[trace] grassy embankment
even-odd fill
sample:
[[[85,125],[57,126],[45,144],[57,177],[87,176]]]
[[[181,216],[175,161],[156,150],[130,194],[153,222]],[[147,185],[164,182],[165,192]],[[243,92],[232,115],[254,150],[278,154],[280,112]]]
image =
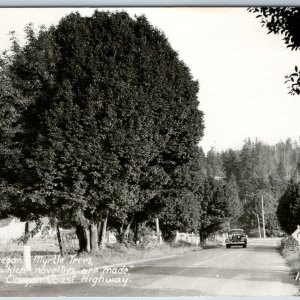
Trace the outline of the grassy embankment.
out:
[[[284,238],[281,240],[281,244],[282,245],[278,246],[278,249],[281,254],[285,259],[290,267],[291,267],[293,275],[295,275],[295,279],[298,273],[300,273],[300,249],[298,244],[294,238],[293,237],[289,237],[288,238]],[[300,276],[298,276],[298,280],[300,280]]]

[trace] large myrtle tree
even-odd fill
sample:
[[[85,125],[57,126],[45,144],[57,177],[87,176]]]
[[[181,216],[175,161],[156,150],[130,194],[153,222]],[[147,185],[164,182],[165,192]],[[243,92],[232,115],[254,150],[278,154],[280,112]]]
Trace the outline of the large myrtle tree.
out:
[[[125,12],[113,12],[95,11],[91,17],[83,17],[78,13],[73,13],[63,18],[59,24],[48,29],[42,28],[36,33],[31,25],[26,28],[27,44],[21,47],[14,39],[11,51],[3,58],[6,64],[5,72],[22,108],[15,123],[18,128],[11,138],[18,153],[16,157],[17,162],[5,161],[5,157],[1,155],[1,162],[8,171],[3,176],[3,184],[11,188],[17,187],[18,197],[12,197],[16,203],[28,215],[50,215],[61,223],[76,225],[81,250],[97,249],[99,231],[96,226],[100,224],[104,235],[110,215],[117,224],[129,225],[135,214],[147,211],[151,217],[158,215],[162,205],[156,205],[172,177],[173,172],[190,160],[191,155],[203,134],[203,114],[198,109],[198,83],[194,81],[187,66],[180,60],[163,33],[151,25],[144,16],[132,18]]]

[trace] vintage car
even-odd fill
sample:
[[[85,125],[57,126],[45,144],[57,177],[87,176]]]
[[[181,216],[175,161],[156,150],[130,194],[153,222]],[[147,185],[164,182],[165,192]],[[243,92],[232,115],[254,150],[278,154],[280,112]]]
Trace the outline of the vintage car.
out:
[[[231,246],[238,245],[243,246],[243,248],[246,248],[247,246],[247,236],[244,231],[243,229],[231,229],[228,233],[228,238],[225,240],[226,248],[231,248]]]

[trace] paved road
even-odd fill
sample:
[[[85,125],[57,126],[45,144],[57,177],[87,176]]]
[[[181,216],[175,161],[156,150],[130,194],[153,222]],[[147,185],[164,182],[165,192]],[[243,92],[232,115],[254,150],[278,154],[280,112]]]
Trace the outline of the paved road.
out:
[[[269,239],[262,244],[260,240],[250,240],[248,248],[244,249],[239,247],[228,249],[224,247],[191,252],[181,256],[150,261],[137,264],[126,273],[121,275],[105,274],[101,277],[100,274],[90,275],[89,279],[102,277],[93,287],[94,282],[82,282],[82,275],[74,279],[74,284],[32,284],[31,288],[23,285],[0,285],[0,296],[292,296],[298,294],[298,287],[290,274],[290,270],[274,248],[276,241]],[[109,278],[115,282],[108,283],[100,282]]]

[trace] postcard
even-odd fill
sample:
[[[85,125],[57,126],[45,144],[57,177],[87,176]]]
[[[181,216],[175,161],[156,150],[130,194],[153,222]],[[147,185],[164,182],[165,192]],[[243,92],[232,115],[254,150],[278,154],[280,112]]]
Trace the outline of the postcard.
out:
[[[5,297],[77,296],[82,297],[247,296],[299,296],[300,264],[300,220],[300,70],[299,61],[300,33],[300,9],[295,7],[30,7],[0,8],[0,279],[0,296]]]

